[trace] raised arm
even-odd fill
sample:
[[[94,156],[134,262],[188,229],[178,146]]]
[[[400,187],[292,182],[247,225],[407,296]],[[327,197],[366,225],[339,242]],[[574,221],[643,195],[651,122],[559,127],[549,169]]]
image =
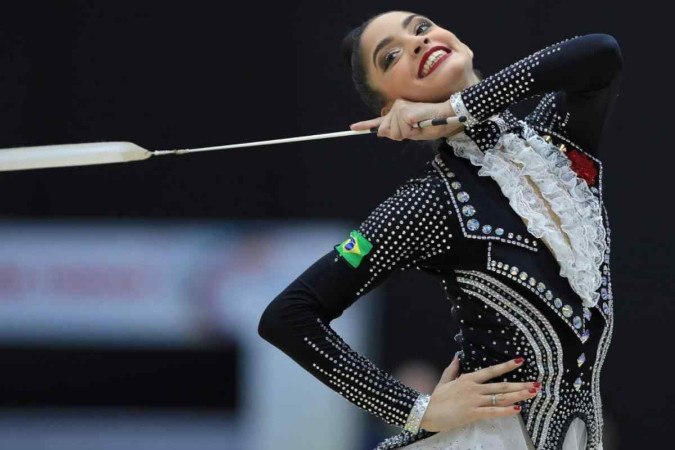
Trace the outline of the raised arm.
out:
[[[544,48],[512,64],[478,83],[452,95],[450,101],[455,114],[468,117],[465,126],[470,127],[506,109],[511,105],[535,96],[547,94],[534,112],[527,118],[547,128],[567,131],[570,138],[592,153],[597,153],[601,135],[617,91],[623,61],[619,45],[614,37],[608,34],[594,33],[568,39]]]
[[[379,205],[367,218],[340,243],[319,259],[299,276],[270,303],[261,316],[258,329],[260,336],[280,349],[322,382],[354,404],[370,412],[389,424],[401,427],[419,438],[432,434],[418,427],[430,396],[405,385],[355,351],[330,327],[330,323],[359,298],[383,282],[393,271],[413,268],[430,258],[450,250],[451,236],[451,218],[450,201],[440,179],[433,174],[433,168],[428,167],[422,176],[411,179],[398,188],[395,193]]]

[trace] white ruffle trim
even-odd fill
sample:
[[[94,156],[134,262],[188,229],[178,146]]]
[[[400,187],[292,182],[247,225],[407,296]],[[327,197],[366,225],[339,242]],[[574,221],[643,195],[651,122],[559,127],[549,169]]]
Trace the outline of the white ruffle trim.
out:
[[[525,123],[521,121],[523,138],[512,132],[502,134],[496,145],[484,152],[463,132],[447,138],[447,143],[453,147],[455,155],[468,159],[474,165],[480,167],[478,175],[492,177],[499,185],[514,211],[525,220],[528,231],[534,236],[543,240],[551,250],[560,265],[560,275],[568,279],[571,287],[582,299],[585,306],[596,306],[600,296],[597,291],[602,283],[600,267],[607,249],[605,229],[603,225],[600,203],[583,179],[579,178],[571,168],[569,159],[561,153],[556,146],[547,142]],[[560,220],[561,230],[550,215],[547,206],[536,193],[524,176],[528,176]]]

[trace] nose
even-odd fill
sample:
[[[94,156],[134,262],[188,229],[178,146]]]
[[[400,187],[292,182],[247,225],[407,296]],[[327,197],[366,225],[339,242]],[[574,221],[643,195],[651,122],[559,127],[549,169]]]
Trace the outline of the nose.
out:
[[[419,54],[422,48],[422,45],[418,45],[416,46],[415,47],[414,52],[416,55]],[[423,40],[423,44],[427,45],[429,42],[429,38],[427,37],[426,36]]]

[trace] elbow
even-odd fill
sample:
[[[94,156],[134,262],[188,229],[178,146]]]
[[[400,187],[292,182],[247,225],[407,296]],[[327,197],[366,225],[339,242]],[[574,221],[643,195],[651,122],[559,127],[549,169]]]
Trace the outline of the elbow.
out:
[[[603,57],[605,67],[609,70],[617,73],[620,72],[623,66],[623,59],[620,45],[613,35],[604,33],[598,33],[590,35],[593,39],[594,48],[597,48],[597,53]]]
[[[298,278],[272,300],[267,306],[260,316],[257,329],[260,337],[280,348],[284,348],[290,337],[299,335],[306,332],[308,326],[314,325],[319,317],[329,322],[333,318],[328,311],[302,281]]]
[[[312,297],[309,297],[297,280],[292,284],[269,303],[259,318],[258,327],[258,332],[259,336],[276,346],[287,340],[289,336],[294,334],[299,330],[303,328],[304,324],[315,319],[318,315],[317,306]]]
[[[278,310],[278,299],[274,299],[271,303],[269,303],[261,315],[258,324],[257,330],[260,337],[271,343],[273,343],[278,332],[280,316]]]

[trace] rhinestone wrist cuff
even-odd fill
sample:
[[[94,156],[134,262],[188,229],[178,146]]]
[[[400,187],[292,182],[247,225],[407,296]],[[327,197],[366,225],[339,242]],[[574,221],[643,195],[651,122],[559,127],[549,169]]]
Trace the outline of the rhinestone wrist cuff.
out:
[[[497,115],[495,115],[487,119],[497,124],[501,134],[502,134],[508,130],[508,125],[505,120],[501,117]]]
[[[455,113],[457,117],[461,116],[465,116],[467,120],[463,123],[465,127],[469,127],[473,126],[479,122],[476,118],[472,116],[466,107],[462,99],[460,92],[454,92],[450,97],[450,104]]]
[[[426,394],[420,394],[415,401],[413,407],[410,412],[407,419],[404,429],[409,432],[415,434],[419,431],[421,421],[424,414],[426,410],[430,400],[430,395]]]

